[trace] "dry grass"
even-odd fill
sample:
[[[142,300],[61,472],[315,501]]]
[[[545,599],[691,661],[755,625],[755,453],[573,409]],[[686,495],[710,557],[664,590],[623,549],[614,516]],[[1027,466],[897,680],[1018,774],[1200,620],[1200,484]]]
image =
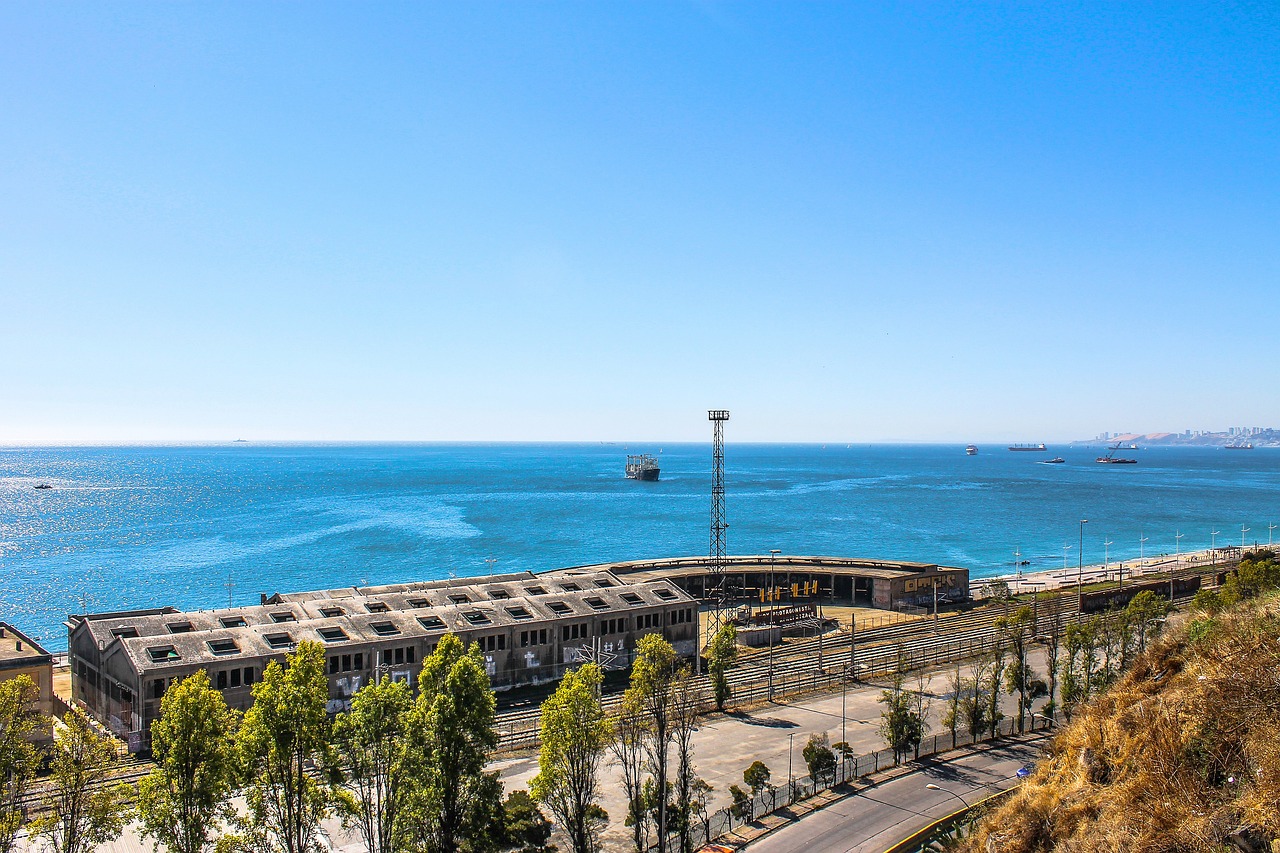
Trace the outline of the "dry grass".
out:
[[[1059,735],[1034,775],[1003,807],[986,818],[962,849],[990,853],[1153,851],[1280,851],[1280,605],[1275,598],[1247,603],[1212,620],[1195,619],[1161,640],[1110,690],[1081,711]]]

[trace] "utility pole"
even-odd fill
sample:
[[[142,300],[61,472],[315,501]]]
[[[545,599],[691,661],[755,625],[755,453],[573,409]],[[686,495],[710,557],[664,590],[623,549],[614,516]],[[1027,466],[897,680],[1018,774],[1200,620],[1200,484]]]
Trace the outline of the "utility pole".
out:
[[[774,609],[771,607],[765,611],[768,617],[767,627],[769,647],[768,690],[768,696],[771,701],[774,696],[774,656],[773,647]],[[768,597],[772,598],[774,583],[774,567],[776,556],[780,553],[780,549],[770,549],[770,586]]]
[[[492,576],[494,566],[498,559],[491,556],[485,559],[485,561],[488,565],[488,576]]]
[[[1242,558],[1245,547],[1245,534],[1251,529],[1242,524],[1241,529],[1242,538],[1241,539],[1241,546]]]
[[[1081,519],[1079,525],[1079,541],[1078,564],[1078,590],[1077,609],[1078,613],[1082,613],[1082,581],[1083,559],[1083,528],[1084,524],[1088,523],[1088,519]]]
[[[728,410],[708,410],[708,419],[713,423],[713,459],[709,562],[708,580],[711,586],[712,609],[708,627],[709,636],[714,636],[721,626],[724,617],[722,611],[725,598],[726,532],[728,526],[725,515],[724,454],[724,439],[723,428],[730,415]],[[695,652],[695,672],[701,673],[701,631]],[[704,596],[708,591],[704,583]]]

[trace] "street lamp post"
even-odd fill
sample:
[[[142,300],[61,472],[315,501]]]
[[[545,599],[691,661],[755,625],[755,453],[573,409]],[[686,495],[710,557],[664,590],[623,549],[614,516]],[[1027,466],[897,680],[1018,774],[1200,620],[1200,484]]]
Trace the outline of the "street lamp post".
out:
[[[945,788],[943,788],[933,783],[929,783],[925,785],[926,789],[940,791],[960,800],[965,805],[966,809],[970,807],[966,800],[960,795]]]
[[[1143,536],[1140,530],[1140,563],[1145,563],[1145,543],[1150,538]]]
[[[1268,530],[1268,548],[1272,548],[1272,535],[1273,531],[1277,528],[1277,525],[1273,523],[1269,523]]]
[[[1220,532],[1216,530],[1211,530],[1211,566],[1216,568],[1216,537]]]
[[[1245,534],[1251,529],[1246,526],[1242,524],[1241,529],[1242,538],[1241,539],[1241,547],[1242,557],[1245,547]]]
[[[771,606],[764,611],[768,614],[767,632],[768,630],[769,651],[768,697],[771,701],[774,697],[774,664],[773,621],[773,610]],[[780,553],[780,549],[770,549],[770,570],[769,591],[767,597],[771,599],[773,593],[776,556]]]
[[[1175,562],[1170,571],[1170,605],[1172,606],[1174,599],[1174,581],[1176,572],[1180,565],[1180,541],[1184,534],[1177,530],[1175,537]]]
[[[1078,613],[1082,612],[1082,583],[1083,561],[1083,525],[1089,522],[1086,518],[1079,521],[1079,541],[1078,564],[1078,586],[1077,609]]]
[[[1107,539],[1104,542],[1104,579],[1109,575],[1109,546],[1115,543],[1111,540]]]
[[[1020,557],[1021,557],[1020,548],[1014,550],[1014,558],[1015,576],[1020,581],[1022,577],[1022,571]]]
[[[794,801],[795,797],[793,770],[794,733],[789,733],[789,740],[788,769],[788,802]]]

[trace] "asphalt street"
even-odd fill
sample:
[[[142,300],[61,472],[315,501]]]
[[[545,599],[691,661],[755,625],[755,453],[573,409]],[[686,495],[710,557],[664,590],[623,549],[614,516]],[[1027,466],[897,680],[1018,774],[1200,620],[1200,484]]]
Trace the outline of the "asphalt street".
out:
[[[1017,783],[1016,771],[1022,766],[1034,762],[1039,752],[1039,743],[1003,745],[947,763],[927,766],[920,771],[865,790],[781,828],[744,848],[751,853],[790,853],[802,850],[806,853],[879,853],[938,819],[962,808],[961,800],[972,803]],[[925,786],[931,783],[946,790],[931,790]]]

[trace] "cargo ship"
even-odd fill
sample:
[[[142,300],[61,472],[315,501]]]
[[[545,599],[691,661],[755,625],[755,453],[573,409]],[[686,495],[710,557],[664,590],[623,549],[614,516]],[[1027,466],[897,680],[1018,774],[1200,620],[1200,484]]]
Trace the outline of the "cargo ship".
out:
[[[972,456],[977,454],[978,449],[975,445],[971,444],[966,447],[965,451],[967,455]]]
[[[659,465],[654,457],[646,454],[639,455],[628,455],[625,470],[625,478],[646,481],[658,481],[660,472]]]
[[[1246,442],[1244,443],[1236,443],[1224,445],[1224,449],[1241,450],[1252,450],[1255,446],[1251,443]]]
[[[1025,452],[1042,452],[1046,450],[1046,446],[1043,442],[1038,444],[1016,444],[1008,447],[1008,451]]]
[[[1107,455],[1095,459],[1095,463],[1118,464],[1137,464],[1137,459],[1115,457],[1113,453],[1120,448],[1122,444],[1118,443],[1108,449]]]

